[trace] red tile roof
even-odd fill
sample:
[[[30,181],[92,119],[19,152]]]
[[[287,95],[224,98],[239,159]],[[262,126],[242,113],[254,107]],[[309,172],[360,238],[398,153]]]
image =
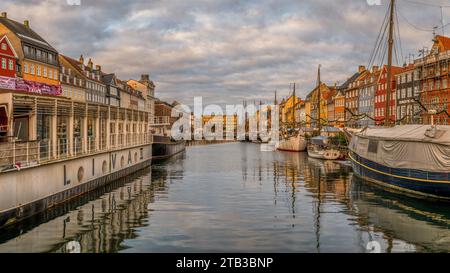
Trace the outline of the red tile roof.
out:
[[[444,51],[450,50],[450,39],[449,37],[437,35],[436,38],[436,39],[440,44],[443,48]]]

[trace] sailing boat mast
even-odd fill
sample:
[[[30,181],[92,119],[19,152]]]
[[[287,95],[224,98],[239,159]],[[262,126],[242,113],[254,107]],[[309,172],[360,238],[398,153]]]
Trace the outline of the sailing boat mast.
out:
[[[391,0],[390,3],[390,18],[389,27],[388,50],[388,54],[387,77],[387,89],[385,116],[385,126],[390,126],[391,122],[390,121],[391,113],[390,115],[391,105],[391,101],[392,83],[391,78],[392,80],[392,63],[393,47],[394,39],[393,41],[394,19],[394,14],[395,0]]]
[[[296,98],[296,85],[297,84],[293,83],[293,100],[292,105],[293,103],[292,110],[292,119],[294,125],[295,123],[295,114]]]
[[[320,70],[321,66],[319,63],[318,70],[318,76],[317,80],[318,84],[317,90],[318,88],[317,110],[317,118],[319,134],[320,136],[321,128],[321,116],[320,118],[321,110],[321,105],[320,101],[321,95],[321,85]]]

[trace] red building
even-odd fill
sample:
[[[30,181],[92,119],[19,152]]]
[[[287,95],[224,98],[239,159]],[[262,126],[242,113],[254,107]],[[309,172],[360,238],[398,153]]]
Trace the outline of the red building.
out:
[[[12,46],[9,40],[5,34],[3,37],[0,37],[0,76],[5,77],[15,78],[16,76],[16,65],[17,55]]]
[[[427,110],[434,110],[438,112],[445,110],[450,113],[450,78],[449,74],[450,68],[450,37],[440,36],[436,36],[433,40],[433,45],[431,51],[425,53],[423,58],[420,58],[415,61],[415,81],[420,82],[420,100]],[[426,124],[431,124],[433,116],[435,124],[450,125],[450,119],[445,112],[438,115],[432,115],[424,111],[421,116],[421,123]]]
[[[378,83],[375,93],[375,99],[374,116],[376,120],[375,125],[384,125],[386,113],[387,87],[388,87],[387,82],[387,66],[385,65],[381,68],[381,72],[379,76]],[[393,123],[396,119],[396,92],[395,94],[396,86],[396,75],[402,71],[401,67],[392,66],[391,86],[390,105],[390,118]]]

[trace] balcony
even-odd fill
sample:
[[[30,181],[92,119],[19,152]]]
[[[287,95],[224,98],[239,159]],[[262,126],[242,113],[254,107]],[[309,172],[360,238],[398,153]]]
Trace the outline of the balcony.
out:
[[[156,116],[158,117],[154,117],[153,120],[150,121],[150,126],[169,126],[170,124],[170,117],[168,116]]]
[[[136,133],[110,134],[109,147],[107,147],[107,141],[106,137],[100,137],[97,141],[94,137],[90,137],[86,140],[80,137],[75,137],[71,140],[64,138],[57,138],[54,144],[50,139],[37,141],[19,142],[10,142],[0,143],[0,172],[36,166],[61,160],[75,158],[93,154],[114,151],[120,149],[129,148],[153,143],[153,135],[146,133]]]

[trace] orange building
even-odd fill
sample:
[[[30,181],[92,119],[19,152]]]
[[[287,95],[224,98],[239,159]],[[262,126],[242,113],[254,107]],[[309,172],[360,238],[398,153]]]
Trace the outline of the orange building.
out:
[[[37,93],[39,88],[44,89],[48,92],[49,88],[59,86],[59,67],[58,52],[45,40],[39,35],[31,29],[29,21],[27,20],[22,23],[17,22],[8,18],[6,12],[3,12],[0,17],[0,36],[6,35],[18,56],[18,76],[31,83],[24,82],[28,85],[33,85],[33,91]],[[54,89],[55,96],[60,91],[60,87]],[[36,85],[36,83],[44,84],[47,86]]]

